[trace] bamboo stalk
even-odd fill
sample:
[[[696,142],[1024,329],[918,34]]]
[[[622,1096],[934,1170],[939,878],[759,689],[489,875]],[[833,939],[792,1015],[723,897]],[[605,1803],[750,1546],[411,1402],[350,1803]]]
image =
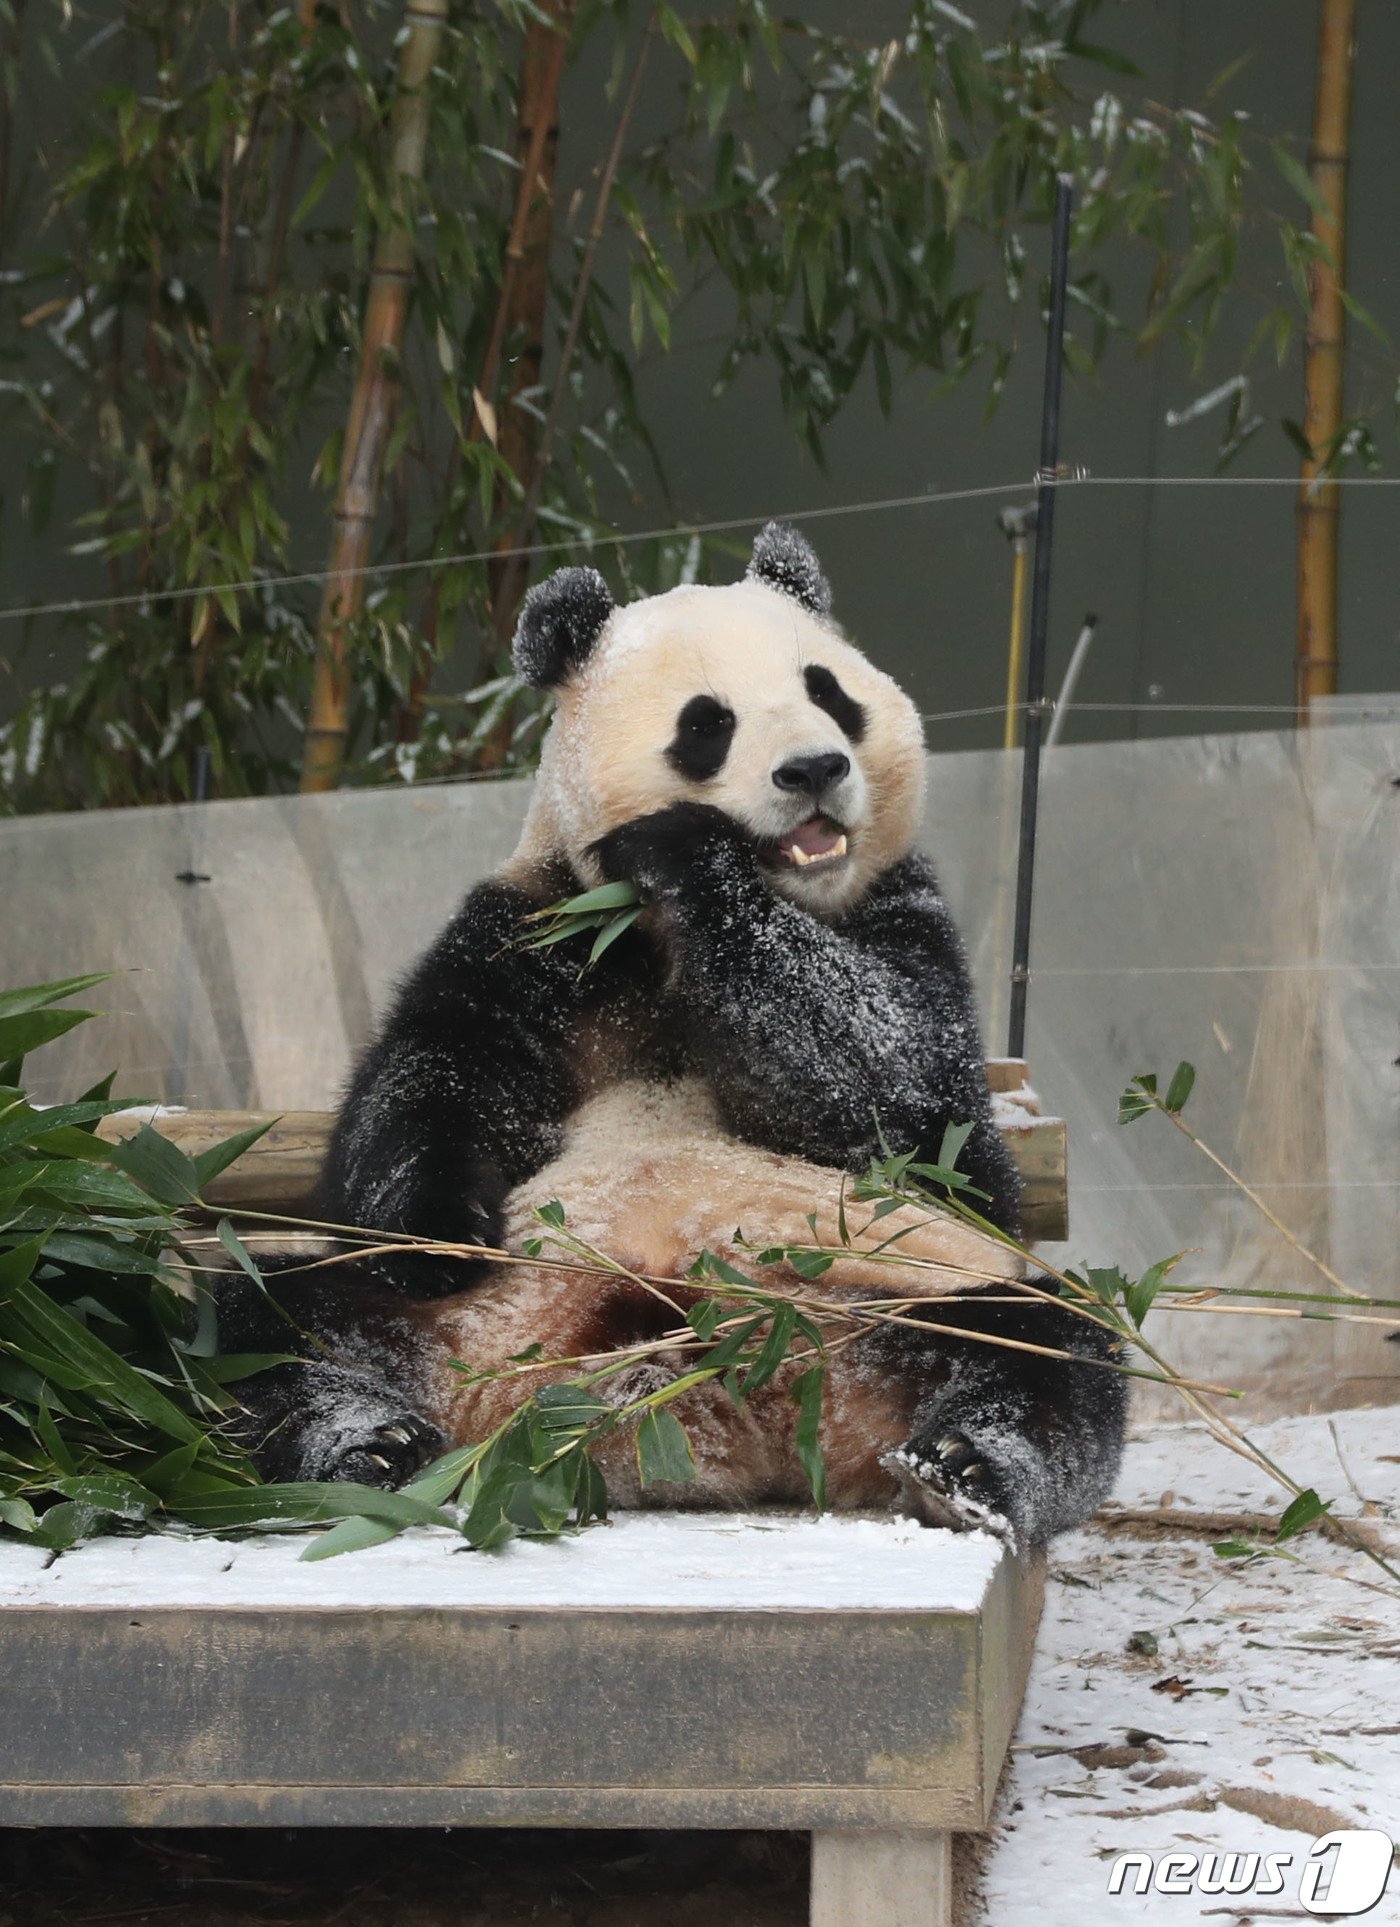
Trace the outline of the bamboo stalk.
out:
[[[260,421],[270,368],[275,325],[274,304],[289,235],[296,182],[305,136],[305,122],[298,116],[291,127],[278,186],[262,282],[257,335],[249,387],[248,408],[251,421]],[[297,14],[303,42],[309,41],[315,26],[316,0],[298,0]]]
[[[539,436],[534,467],[518,521],[518,546],[529,544],[550,459],[550,446],[566,396],[587,297],[627,134],[637,105],[652,40],[656,15],[649,18],[617,120],[614,135],[601,175],[597,197],[580,264],[554,383]],[[498,636],[503,636],[523,591],[527,560],[517,554],[506,561],[493,609],[493,625]]]
[[[379,500],[384,453],[395,416],[400,385],[397,371],[414,262],[414,238],[402,185],[423,178],[429,125],[428,85],[447,19],[447,0],[411,0],[405,9],[405,29],[390,127],[390,212],[377,237],[371,269],[359,368],[348,417],[334,513],[327,577],[318,627],[318,651],[307,723],[301,785],[303,793],[335,789],[342,773],[348,736],[350,685],[347,640],[349,629],[363,606],[367,564]]]
[[[292,198],[304,136],[304,124],[298,119],[291,130],[273,210],[272,227],[266,263],[261,279],[260,306],[237,469],[245,479],[256,472],[250,430],[261,422],[273,346],[275,295],[280,276],[292,211]],[[210,339],[216,347],[224,339],[226,305],[231,284],[231,264],[233,135],[225,134],[221,199],[218,284]],[[211,663],[226,639],[228,623],[212,597],[197,607],[193,677],[196,690],[203,690]],[[314,31],[316,0],[298,0],[297,15],[304,44]],[[230,55],[236,44],[237,8],[230,4]],[[267,95],[256,106],[252,122],[256,129]],[[230,504],[228,514],[232,521],[237,504]]]
[[[223,1214],[230,1218],[269,1222],[294,1231],[321,1230],[348,1247],[283,1268],[283,1274],[309,1272],[404,1252],[586,1276],[629,1279],[682,1316],[668,1292],[690,1281],[633,1270],[581,1240],[569,1240],[562,1246],[577,1255],[558,1259],[404,1233],[361,1232],[358,1228],[258,1211],[234,1209]],[[849,1326],[848,1339],[879,1325],[909,1327],[923,1334],[943,1335],[1166,1384],[1178,1390],[1233,1396],[1231,1387],[1184,1378],[1173,1369],[1146,1371],[1109,1358],[1096,1358],[1055,1347],[916,1317],[883,1308],[891,1301],[827,1300],[798,1287],[753,1285],[754,1301],[724,1281],[708,1278],[689,1285],[697,1296],[738,1299],[741,1304],[779,1298],[818,1319]],[[696,1343],[695,1334],[686,1326],[686,1336],[667,1334],[664,1342]],[[921,1296],[906,1302],[923,1307],[941,1300]],[[735,1313],[717,1328],[722,1331],[743,1313]],[[1052,1297],[1026,1284],[1030,1296]],[[663,1340],[653,1340],[642,1349],[662,1348]],[[213,1243],[207,1238],[186,1241],[193,1245]]]
[[[549,57],[553,50],[540,46],[538,27],[527,38],[521,67],[520,132],[533,138],[543,120],[546,139],[538,194],[529,201],[514,268],[510,305],[499,314],[506,337],[514,336],[517,346],[499,412],[499,451],[514,475],[527,484],[537,464],[542,433],[533,416],[516,405],[516,396],[541,385],[549,294],[549,257],[553,228],[554,200],[553,190],[557,142],[557,83],[551,88]],[[494,546],[508,552],[523,538],[514,526],[503,526]],[[511,495],[498,483],[494,499],[497,513],[509,507]],[[490,569],[493,593],[506,563],[496,562]]]
[[[231,122],[224,130],[220,164],[220,198],[215,293],[210,325],[211,345],[217,349],[224,340],[231,275],[233,244],[233,181],[236,147],[234,127]],[[229,0],[227,11],[227,38],[230,67],[235,66],[238,47],[239,17],[237,0]]]
[[[1003,742],[1003,748],[1009,751],[1015,749],[1019,735],[1018,720],[1024,676],[1026,589],[1028,574],[1027,536],[1019,532],[1013,539],[1013,578]]]
[[[1347,181],[1355,0],[1320,0],[1311,173],[1323,206],[1313,209],[1310,229],[1324,251],[1309,266],[1311,301],[1303,355],[1304,403],[1302,430],[1311,453],[1301,464],[1297,520],[1297,578],[1298,616],[1296,696],[1299,723],[1307,724],[1313,697],[1336,693],[1338,663],[1337,606],[1340,493],[1335,482],[1317,479],[1343,422],[1345,311],[1342,296],[1345,265]]]
[[[0,261],[2,261],[9,212],[14,124],[14,95],[7,75],[0,70]],[[8,10],[8,31],[0,51],[0,58],[18,74],[24,24],[25,0],[13,0]]]
[[[1250,1202],[1296,1252],[1334,1286],[1339,1293],[1350,1299],[1362,1299],[1365,1294],[1348,1284],[1289,1228],[1265,1202],[1261,1196],[1226,1163],[1219,1155],[1187,1126],[1179,1114],[1169,1110],[1159,1102],[1156,1106]]]
[[[576,0],[555,0],[552,27],[531,23],[522,52],[516,147],[522,151],[522,167],[493,320],[476,385],[476,393],[493,406],[501,355],[507,336],[523,311],[527,345],[511,381],[511,396],[538,380],[548,289],[548,259],[552,235],[553,193],[559,125],[558,102]],[[418,736],[429,682],[436,659],[441,599],[447,572],[435,571],[424,603],[419,660],[399,722],[398,739],[407,743]],[[481,411],[474,405],[462,439],[475,442],[484,431]],[[449,495],[461,462],[461,441],[453,446],[445,481]],[[528,290],[516,291],[526,262],[532,264]],[[497,415],[510,432],[512,413],[508,403]],[[502,451],[515,469],[509,446]]]

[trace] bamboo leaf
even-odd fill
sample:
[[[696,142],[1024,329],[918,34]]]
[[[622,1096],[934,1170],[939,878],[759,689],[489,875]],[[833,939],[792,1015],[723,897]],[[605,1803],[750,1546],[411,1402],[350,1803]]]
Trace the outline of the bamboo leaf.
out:
[[[1390,338],[1386,330],[1365,306],[1355,296],[1344,290],[1340,290],[1340,298],[1347,312],[1368,332],[1385,347],[1390,347]]]
[[[638,906],[615,917],[601,929],[590,951],[589,964],[595,964],[607,950],[642,914],[642,908]]]
[[[782,1303],[775,1309],[768,1334],[756,1360],[739,1381],[740,1398],[746,1398],[770,1380],[786,1358],[794,1332],[796,1317],[795,1307],[788,1303]]]
[[[1120,1096],[1117,1121],[1121,1125],[1129,1123],[1159,1107],[1156,1098],[1156,1077],[1151,1075],[1142,1075],[1134,1078]]]
[[[71,1367],[95,1400],[121,1409],[170,1436],[186,1441],[203,1437],[200,1427],[141,1373],[29,1280],[38,1246],[30,1245],[0,1256],[0,1303]]]
[[[1165,1111],[1173,1115],[1179,1115],[1188,1100],[1195,1082],[1196,1072],[1191,1064],[1183,1060],[1179,1064],[1170,1082],[1164,1102]]]
[[[405,1528],[398,1523],[361,1516],[354,1516],[342,1520],[314,1540],[299,1556],[302,1561],[315,1562],[387,1542],[398,1536]]]
[[[87,1100],[35,1110],[21,1100],[0,1121],[0,1153],[20,1144],[33,1142],[61,1128],[90,1126],[102,1118],[131,1108],[138,1100]]]
[[[692,1451],[684,1430],[675,1415],[663,1409],[647,1411],[638,1425],[636,1443],[637,1458],[641,1483],[645,1487],[658,1482],[690,1483],[696,1476]]]
[[[27,1534],[32,1533],[38,1523],[37,1516],[28,1501],[18,1497],[0,1498],[0,1524],[12,1530]]]
[[[24,1013],[0,1017],[0,1060],[22,1059],[34,1050],[58,1038],[91,1018],[95,1013],[84,1010],[62,1010],[39,1009]]]
[[[165,1204],[176,1207],[198,1202],[200,1188],[199,1175],[193,1162],[178,1145],[144,1122],[135,1135],[112,1146],[109,1154],[111,1163],[131,1177],[152,1197]]]
[[[797,1406],[796,1451],[808,1480],[814,1504],[819,1511],[825,1511],[827,1503],[824,1459],[820,1443],[820,1426],[825,1378],[825,1364],[819,1363],[800,1373],[792,1385],[790,1395]]]
[[[530,922],[556,917],[588,915],[596,911],[625,909],[640,902],[640,894],[635,884],[624,880],[607,883],[573,897],[564,899],[529,914],[524,920]]]
[[[279,1119],[269,1119],[264,1122],[250,1127],[195,1155],[191,1161],[198,1192],[202,1196],[208,1185],[272,1128]]]
[[[1331,218],[1331,208],[1310,173],[1288,150],[1281,142],[1274,140],[1269,143],[1271,156],[1280,175],[1313,211]]]
[[[1179,1253],[1154,1264],[1133,1284],[1124,1291],[1124,1301],[1134,1323],[1140,1328],[1166,1278],[1185,1254]]]
[[[272,1484],[213,1492],[201,1498],[190,1497],[181,1504],[181,1515],[191,1523],[209,1530],[258,1530],[326,1523],[344,1518],[360,1517],[381,1521],[399,1528],[410,1525],[452,1526],[453,1520],[437,1506],[409,1491],[389,1492],[347,1481],[326,1483]]]
[[[1322,1502],[1316,1491],[1310,1488],[1298,1493],[1281,1515],[1275,1534],[1275,1542],[1279,1543],[1297,1535],[1331,1510],[1331,1502]]]
[[[78,994],[111,978],[120,973],[104,971],[7,991],[0,992],[0,1019],[23,1014],[41,1009],[70,995]]]

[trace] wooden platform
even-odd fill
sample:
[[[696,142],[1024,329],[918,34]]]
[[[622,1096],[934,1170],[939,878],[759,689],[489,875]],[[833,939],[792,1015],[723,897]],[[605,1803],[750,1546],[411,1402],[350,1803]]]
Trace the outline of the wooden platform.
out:
[[[1023,1692],[1041,1599],[1040,1565],[1008,1558],[996,1542],[888,1520],[642,1513],[555,1544],[516,1542],[500,1554],[471,1554],[453,1535],[423,1532],[327,1563],[299,1560],[306,1539],[103,1539],[50,1561],[39,1549],[0,1545],[0,1664],[6,1711],[0,1726],[0,1825],[411,1825],[786,1828],[814,1831],[813,1927],[943,1927],[949,1918],[948,1834],[984,1825]]]

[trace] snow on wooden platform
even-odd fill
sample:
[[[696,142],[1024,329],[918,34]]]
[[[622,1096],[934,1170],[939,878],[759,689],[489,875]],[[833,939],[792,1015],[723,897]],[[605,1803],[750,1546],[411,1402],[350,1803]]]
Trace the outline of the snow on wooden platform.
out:
[[[1216,1557],[1211,1544],[1240,1530],[1209,1522],[1228,1513],[1279,1516],[1288,1495],[1194,1425],[1158,1426],[1131,1443],[1114,1503],[1091,1527],[1058,1541],[1051,1551],[1044,1617],[1010,1766],[994,1811],[978,1906],[961,1927],[1084,1927],[1085,1921],[1230,1927],[1243,1917],[1308,1919],[1296,1900],[1302,1865],[1315,1839],[1336,1827],[1376,1828],[1400,1843],[1400,1594],[1370,1561],[1312,1532],[1288,1544],[1302,1565],[1274,1557],[1246,1566]],[[1370,1529],[1394,1565],[1400,1563],[1400,1407],[1285,1419],[1250,1433],[1297,1480]],[[1199,1893],[1107,1896],[1113,1858],[1132,1848],[1149,1852],[1289,1854],[1284,1893],[1254,1907]],[[1400,1873],[1392,1873],[1391,1890],[1366,1919],[1378,1927],[1400,1923]]]
[[[633,1513],[554,1542],[514,1541],[496,1553],[476,1554],[448,1530],[414,1529],[392,1542],[325,1561],[301,1560],[312,1534],[277,1535],[237,1541],[163,1536],[95,1539],[57,1558],[34,1547],[0,1545],[0,1611],[9,1606],[261,1608],[564,1607],[623,1609],[977,1612],[1002,1559],[1001,1546],[985,1534],[959,1535],[895,1519]]]

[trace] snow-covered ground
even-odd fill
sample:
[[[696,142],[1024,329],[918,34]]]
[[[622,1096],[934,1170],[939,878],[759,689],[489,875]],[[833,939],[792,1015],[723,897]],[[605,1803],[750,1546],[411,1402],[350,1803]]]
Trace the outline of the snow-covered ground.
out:
[[[1220,1514],[1279,1516],[1287,1494],[1194,1426],[1158,1426],[1131,1443],[1114,1505],[1092,1526],[1053,1546],[1045,1612],[1025,1707],[982,1868],[980,1907],[962,1927],[1097,1927],[1100,1922],[1220,1923],[1313,1918],[1297,1899],[1304,1864],[1316,1838],[1338,1828],[1376,1828],[1400,1845],[1400,1590],[1370,1561],[1314,1531],[1287,1543],[1306,1567],[1276,1556],[1246,1564],[1216,1557],[1211,1542],[1243,1535]],[[1400,1407],[1282,1420],[1250,1434],[1277,1463],[1364,1528],[1400,1566]],[[1114,1858],[1136,1848],[1152,1854],[1289,1854],[1282,1893],[1250,1902],[1197,1891],[1108,1894]],[[1399,1869],[1367,1925],[1400,1923]]]

